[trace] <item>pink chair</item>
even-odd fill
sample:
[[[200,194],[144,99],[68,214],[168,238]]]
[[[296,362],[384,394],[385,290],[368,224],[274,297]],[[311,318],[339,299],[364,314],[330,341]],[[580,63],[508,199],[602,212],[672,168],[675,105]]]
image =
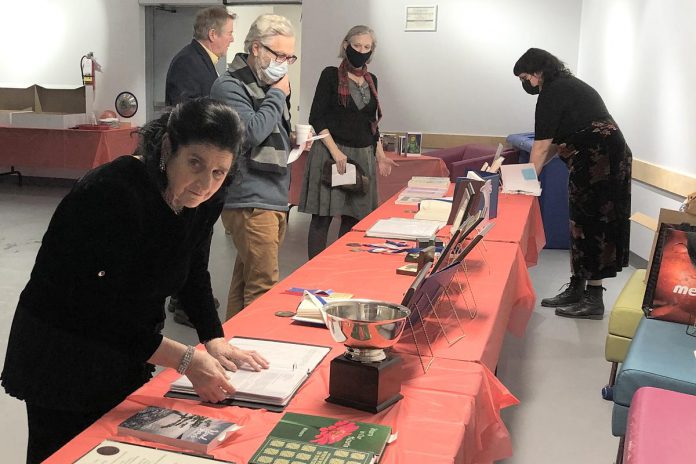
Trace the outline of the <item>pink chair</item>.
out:
[[[641,387],[633,396],[628,417],[623,453],[623,464],[668,464],[696,462],[696,396],[650,387]]]

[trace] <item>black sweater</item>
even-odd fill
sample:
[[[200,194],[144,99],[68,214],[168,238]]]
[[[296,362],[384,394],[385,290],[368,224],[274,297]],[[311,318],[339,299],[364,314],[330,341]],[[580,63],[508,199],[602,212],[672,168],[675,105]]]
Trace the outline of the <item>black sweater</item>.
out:
[[[80,180],[59,205],[44,236],[30,280],[21,295],[12,328],[2,380],[7,392],[22,399],[87,410],[97,410],[121,399],[150,377],[145,363],[161,344],[165,297],[177,293],[202,341],[224,335],[214,306],[206,257],[206,242],[220,213],[220,204],[209,201],[176,216],[163,199],[157,186],[147,173],[143,162],[126,155],[92,171]]]
[[[350,95],[346,108],[339,103],[338,90],[338,68],[331,66],[324,69],[318,81],[310,113],[309,122],[317,133],[327,128],[336,143],[346,146],[359,148],[375,145],[379,138],[379,133],[373,134],[371,128],[371,122],[376,121],[376,99],[374,94],[366,106],[359,111]],[[371,75],[377,89],[377,77],[371,74]]]
[[[590,126],[591,122],[611,117],[600,95],[590,86],[581,80],[573,76],[559,77],[559,78],[544,84],[537,101],[535,116],[535,140],[553,139],[553,143],[562,143],[571,135]]]

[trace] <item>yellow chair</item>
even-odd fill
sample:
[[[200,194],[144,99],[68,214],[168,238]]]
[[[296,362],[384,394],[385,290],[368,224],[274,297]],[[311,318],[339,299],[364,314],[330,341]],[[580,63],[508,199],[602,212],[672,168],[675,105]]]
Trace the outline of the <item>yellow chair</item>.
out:
[[[618,365],[624,361],[633,337],[641,320],[644,316],[642,305],[646,287],[645,280],[646,269],[636,269],[617,298],[610,315],[605,346],[605,359],[612,363],[609,383],[603,392],[604,399],[611,399],[611,390],[615,381]]]

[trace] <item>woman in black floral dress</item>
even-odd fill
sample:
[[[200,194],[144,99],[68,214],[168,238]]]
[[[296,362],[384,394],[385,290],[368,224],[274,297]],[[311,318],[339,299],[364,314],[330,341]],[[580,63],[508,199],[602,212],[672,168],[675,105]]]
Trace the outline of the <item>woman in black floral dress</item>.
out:
[[[602,279],[613,277],[628,265],[630,227],[629,223],[632,155],[617,124],[613,120],[599,94],[590,86],[574,76],[560,60],[545,50],[530,48],[515,64],[513,72],[521,81],[524,89],[528,94],[538,95],[535,118],[535,138],[530,157],[538,174],[546,163],[557,154],[567,165],[569,172],[569,201],[571,244],[571,277],[567,288],[556,296],[542,300],[542,306],[556,307],[555,314],[566,317],[602,319],[604,311]]]

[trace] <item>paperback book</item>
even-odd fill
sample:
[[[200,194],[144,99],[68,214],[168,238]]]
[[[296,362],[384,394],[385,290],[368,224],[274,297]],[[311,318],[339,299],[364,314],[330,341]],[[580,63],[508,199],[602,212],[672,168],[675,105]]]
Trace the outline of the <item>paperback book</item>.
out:
[[[276,464],[298,462],[317,464],[370,464],[378,462],[391,436],[391,428],[387,426],[304,414],[286,413],[282,418],[250,460],[250,464]]]
[[[118,435],[133,436],[147,441],[162,443],[173,446],[190,449],[202,453],[208,453],[221,444],[229,435],[240,427],[233,423],[208,417],[155,406],[149,406],[127,419],[118,426]]]

